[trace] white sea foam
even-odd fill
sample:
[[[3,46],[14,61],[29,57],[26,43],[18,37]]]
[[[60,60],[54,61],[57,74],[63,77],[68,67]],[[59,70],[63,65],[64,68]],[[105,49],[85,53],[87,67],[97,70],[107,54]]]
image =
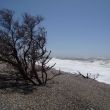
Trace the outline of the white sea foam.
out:
[[[104,82],[110,84],[110,60],[96,60],[92,61],[86,60],[85,61],[81,60],[65,60],[53,58],[49,63],[49,65],[51,65],[55,63],[56,63],[55,67],[54,68],[58,70],[59,70],[59,69],[63,71],[72,73],[75,74],[73,73],[78,73],[78,71],[82,73],[83,75],[87,75],[87,73],[91,73],[91,75],[95,75],[99,74],[99,77],[95,80],[101,81],[99,82]]]

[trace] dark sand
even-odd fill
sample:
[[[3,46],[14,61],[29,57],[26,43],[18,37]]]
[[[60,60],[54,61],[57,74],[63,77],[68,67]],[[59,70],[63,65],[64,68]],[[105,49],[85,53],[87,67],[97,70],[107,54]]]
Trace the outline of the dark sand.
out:
[[[17,86],[13,80],[7,76],[2,74],[1,76],[0,74],[0,110],[110,110],[110,85],[104,84],[105,83],[100,83],[94,80],[90,79],[85,79],[80,76],[73,75],[68,73],[68,74],[63,72],[62,74],[49,81],[48,82],[47,86],[38,87],[33,87],[32,85],[28,85],[20,84]],[[54,73],[58,73],[59,72],[54,70]]]

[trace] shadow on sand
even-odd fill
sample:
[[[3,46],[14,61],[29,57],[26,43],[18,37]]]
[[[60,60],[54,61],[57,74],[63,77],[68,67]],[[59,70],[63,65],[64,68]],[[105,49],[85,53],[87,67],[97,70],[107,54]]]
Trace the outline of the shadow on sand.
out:
[[[19,78],[19,82],[15,75],[0,74],[0,91],[1,89],[3,93],[10,93],[17,92],[18,93],[29,94],[33,92],[33,89],[35,89],[33,85],[32,84],[28,84],[21,79],[23,78]]]

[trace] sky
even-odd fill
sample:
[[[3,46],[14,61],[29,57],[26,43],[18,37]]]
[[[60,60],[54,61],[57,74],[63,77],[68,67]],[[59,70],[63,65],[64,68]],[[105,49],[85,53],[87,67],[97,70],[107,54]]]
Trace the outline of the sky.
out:
[[[16,16],[20,17],[24,12],[27,12],[33,15],[40,15],[44,17],[43,26],[46,28],[47,32],[47,46],[48,50],[52,50],[52,54],[53,56],[62,57],[105,57],[110,58],[110,0],[0,0],[0,9],[7,8],[15,11]]]

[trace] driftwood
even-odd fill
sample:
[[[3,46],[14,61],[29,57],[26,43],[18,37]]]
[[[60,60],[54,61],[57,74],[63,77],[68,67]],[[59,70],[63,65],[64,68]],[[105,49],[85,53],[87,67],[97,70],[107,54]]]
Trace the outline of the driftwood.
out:
[[[86,79],[91,79],[96,80],[99,76],[99,74],[93,75],[92,77],[91,73],[87,73],[87,75],[86,76],[82,74],[80,74],[82,73],[78,71],[78,75],[79,75]]]

